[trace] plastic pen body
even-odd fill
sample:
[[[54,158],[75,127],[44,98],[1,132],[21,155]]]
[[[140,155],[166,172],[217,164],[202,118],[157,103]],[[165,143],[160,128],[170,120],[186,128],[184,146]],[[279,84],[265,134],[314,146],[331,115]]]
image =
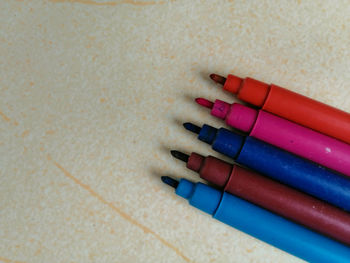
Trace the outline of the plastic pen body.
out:
[[[211,115],[224,119],[228,125],[237,129],[248,133],[253,137],[310,160],[345,175],[350,176],[350,145],[346,143],[313,130],[300,125],[264,111],[255,109],[236,103],[232,105],[220,100],[216,100],[211,111]]]
[[[209,186],[199,183],[195,184],[185,179],[181,179],[176,189],[176,194],[189,200],[191,205],[211,215],[218,220],[291,254],[301,258],[310,262],[323,262],[327,263],[336,262],[347,262],[350,257],[350,248],[337,242],[325,237],[294,223],[232,195],[227,193],[223,193]]]
[[[248,136],[236,161],[243,165],[248,166],[252,169],[300,190],[346,210],[350,212],[350,180],[327,169],[268,144],[258,140],[252,137]]]
[[[224,89],[237,95],[238,99],[259,107],[266,111],[270,112],[281,117],[289,120],[343,141],[350,144],[350,114],[299,94],[275,85],[271,85],[249,78],[244,79],[244,80],[233,75],[229,75],[224,85]]]
[[[334,206],[275,181],[252,171],[239,166],[230,164],[213,156],[209,156],[205,157],[196,153],[192,153],[189,157],[186,167],[199,173],[201,178],[209,182],[222,188],[227,192],[237,196],[266,209],[302,225],[333,238],[350,246],[350,214]]]
[[[271,145],[249,136],[245,137],[224,128],[216,129],[208,125],[203,126],[197,138],[211,144],[213,149],[236,160],[237,163],[252,169],[260,173],[313,196],[350,212],[350,179],[340,175],[321,166]]]

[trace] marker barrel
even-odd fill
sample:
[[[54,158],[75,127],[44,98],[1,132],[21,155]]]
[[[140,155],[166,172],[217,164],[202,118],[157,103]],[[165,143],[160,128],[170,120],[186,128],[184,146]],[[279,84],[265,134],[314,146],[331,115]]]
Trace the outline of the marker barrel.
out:
[[[260,107],[264,110],[299,124],[348,143],[350,143],[350,114],[299,94],[275,85],[270,85],[250,78],[242,79],[233,75],[228,75],[227,79],[224,85],[224,89],[237,95],[238,99],[249,103],[256,106]]]
[[[350,214],[327,203],[279,183],[266,177],[236,165],[230,164],[212,156],[205,157],[196,153],[192,153],[189,158],[187,163],[187,167],[192,170],[198,172],[201,178],[224,189],[225,191],[235,195],[280,215],[284,217],[344,243],[350,246]]]
[[[336,262],[347,262],[350,257],[350,248],[335,241],[309,230],[304,227],[294,223],[230,194],[221,192],[209,186],[199,183],[195,184],[185,179],[181,179],[175,193],[189,200],[191,205],[211,215],[218,220],[289,253],[310,262],[323,262],[327,263]]]
[[[220,100],[216,100],[211,111],[211,114],[225,120],[228,125],[242,131],[247,132],[251,136],[290,152],[324,166],[345,175],[350,176],[350,145],[346,143],[305,127],[277,116],[261,110],[257,110],[237,103],[232,104],[232,105]]]
[[[249,136],[248,136],[236,161],[241,164],[248,166],[252,169],[268,176],[272,178],[323,200],[346,210],[350,212],[350,180],[327,169],[310,162],[306,160]]]
[[[314,163],[259,140],[249,136],[245,137],[224,128],[216,129],[208,125],[203,126],[197,138],[211,144],[213,149],[234,159],[240,164],[287,185],[288,185],[350,212],[350,182],[349,178],[345,177]],[[216,132],[215,136],[211,135]],[[206,136],[210,133],[210,137]]]

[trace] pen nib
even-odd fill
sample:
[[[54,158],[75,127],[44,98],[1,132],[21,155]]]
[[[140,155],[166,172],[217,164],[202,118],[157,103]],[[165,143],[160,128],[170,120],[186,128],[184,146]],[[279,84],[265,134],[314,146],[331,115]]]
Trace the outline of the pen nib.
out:
[[[187,163],[189,158],[189,155],[183,153],[179,151],[173,150],[171,150],[171,155],[174,157]]]
[[[168,176],[162,176],[161,179],[163,182],[164,183],[174,188],[178,188],[177,187],[179,183],[178,181]]]
[[[210,74],[210,78],[217,83],[224,85],[226,81],[226,78],[222,76],[215,74]]]
[[[182,125],[188,130],[194,133],[199,134],[201,130],[201,127],[195,125],[189,122],[187,122]]]
[[[214,105],[214,103],[206,99],[202,98],[197,98],[195,99],[196,103],[197,103],[202,106],[205,107],[206,107],[210,109],[212,109]]]

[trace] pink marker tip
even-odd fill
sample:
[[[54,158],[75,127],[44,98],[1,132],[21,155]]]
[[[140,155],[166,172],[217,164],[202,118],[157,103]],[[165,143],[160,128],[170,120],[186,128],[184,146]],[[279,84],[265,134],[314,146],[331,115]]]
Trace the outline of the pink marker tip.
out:
[[[206,107],[210,109],[212,109],[214,105],[214,103],[206,99],[202,98],[197,98],[195,99],[196,103],[197,103],[202,106]]]

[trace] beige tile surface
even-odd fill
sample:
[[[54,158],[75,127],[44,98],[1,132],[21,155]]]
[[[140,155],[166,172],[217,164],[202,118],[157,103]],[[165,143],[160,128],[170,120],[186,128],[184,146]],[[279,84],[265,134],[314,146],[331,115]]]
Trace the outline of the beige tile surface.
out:
[[[350,112],[350,54],[350,6],[348,1],[187,1],[183,0],[173,1],[112,0],[108,2],[95,0],[29,0],[7,1],[0,1],[0,241],[0,262],[10,263],[59,262],[81,263],[98,262],[300,262],[300,260],[220,223],[191,207],[160,182],[161,174],[198,180],[197,175],[185,169],[184,164],[171,158],[168,150],[172,148],[208,154],[215,154],[208,146],[196,141],[194,136],[183,129],[181,123],[189,120],[199,124],[205,122],[218,126],[223,124],[191,101],[196,97],[219,98],[233,102],[233,97],[220,91],[208,78],[209,72],[234,73],[242,77],[249,76],[268,82],[272,82],[346,110]]]

